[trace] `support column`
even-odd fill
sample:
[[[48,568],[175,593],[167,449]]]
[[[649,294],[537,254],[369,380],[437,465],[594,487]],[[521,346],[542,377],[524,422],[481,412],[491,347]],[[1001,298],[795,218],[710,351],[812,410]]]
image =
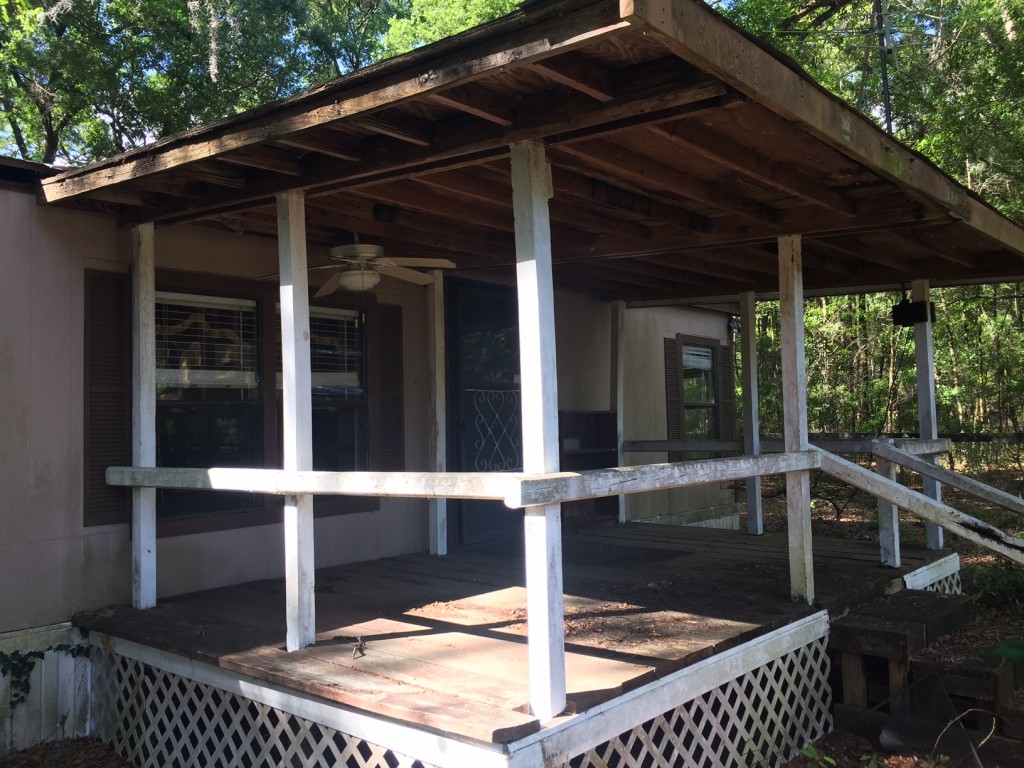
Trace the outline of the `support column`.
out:
[[[132,301],[132,462],[135,467],[156,467],[156,360],[155,337],[155,243],[153,222],[133,227]],[[156,606],[156,493],[154,488],[134,487],[132,492],[132,602],[135,609],[146,609]]]
[[[542,142],[528,141],[511,146],[511,163],[517,263],[524,472],[547,473],[559,471],[557,385],[550,228],[548,202],[552,194],[551,176]],[[543,722],[564,711],[566,699],[560,503],[525,508],[525,551],[528,606],[529,685],[531,712]]]
[[[901,557],[899,527],[899,514],[897,505],[879,497],[877,503],[879,526],[880,560],[882,565],[895,568],[901,567]],[[893,463],[876,456],[876,473],[885,478],[892,481],[896,481],[897,467]],[[887,440],[888,445],[894,445],[893,440]]]
[[[441,270],[433,270],[434,282],[429,286],[427,299],[429,359],[428,365],[431,388],[430,420],[431,428],[431,465],[434,472],[444,472],[447,468],[446,416],[445,309],[443,274]],[[431,499],[429,503],[429,550],[432,555],[442,556],[447,554],[447,499]]]
[[[614,301],[611,306],[612,356],[611,387],[610,405],[616,414],[616,430],[617,466],[624,466],[624,420],[625,352],[624,334],[625,316],[625,301]],[[618,521],[621,525],[626,522],[626,495],[621,493],[618,497]]]
[[[283,469],[297,471],[312,470],[311,361],[304,196],[300,190],[277,195],[281,320],[283,393],[282,397]],[[287,632],[286,649],[292,652],[315,642],[314,547],[313,497],[309,495],[284,496],[284,530]]]
[[[778,241],[784,421],[784,443],[786,452],[801,451],[809,449],[808,434],[803,303],[802,247],[801,236],[781,236]],[[786,473],[788,520],[788,536],[792,600],[810,603],[814,602],[814,583],[810,505],[809,471]]]
[[[760,436],[756,336],[756,295],[753,291],[740,293],[741,352],[744,428],[744,453],[752,456],[760,454]],[[747,531],[752,535],[762,535],[764,531],[761,491],[761,477],[753,477],[746,480]]]
[[[914,329],[917,391],[919,426],[920,439],[937,439],[937,418],[932,323],[929,311],[925,322],[915,324]],[[932,523],[926,523],[927,548],[934,550],[944,548],[944,533],[942,528]],[[930,302],[930,285],[928,280],[913,280],[912,285],[912,301]],[[936,479],[923,477],[923,494],[937,501],[941,501],[941,485]]]

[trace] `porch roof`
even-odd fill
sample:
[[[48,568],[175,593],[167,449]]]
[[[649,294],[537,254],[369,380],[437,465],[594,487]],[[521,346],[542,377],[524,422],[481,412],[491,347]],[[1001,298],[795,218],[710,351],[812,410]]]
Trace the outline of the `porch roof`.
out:
[[[816,84],[791,61],[743,33],[697,0],[557,0],[524,3],[517,14],[309,90],[298,96],[42,181],[45,201],[113,207],[125,223],[198,221],[212,226],[277,236],[275,193],[306,189],[309,242],[330,246],[359,240],[382,244],[391,255],[449,257],[469,274],[499,274],[515,263],[509,145],[525,139],[543,139],[552,168],[551,226],[556,283],[616,299],[663,300],[778,289],[776,242],[779,235],[804,234],[804,283],[809,290],[893,285],[924,277],[938,284],[1024,275],[1024,230]]]

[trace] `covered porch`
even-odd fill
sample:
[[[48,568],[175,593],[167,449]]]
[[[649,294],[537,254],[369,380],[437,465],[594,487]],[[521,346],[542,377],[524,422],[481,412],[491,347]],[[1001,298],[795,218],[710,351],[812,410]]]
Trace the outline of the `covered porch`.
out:
[[[110,207],[133,229],[133,465],[107,468],[107,483],[132,488],[133,613],[118,611],[85,622],[153,667],[155,655],[178,670],[269,697],[281,686],[371,712],[369,731],[397,719],[428,725],[426,763],[451,765],[447,732],[486,744],[526,738],[520,749],[481,747],[497,761],[567,760],[639,723],[796,655],[804,661],[771,679],[806,692],[804,699],[764,710],[762,720],[787,733],[777,756],[828,725],[814,694],[825,673],[826,616],[806,606],[848,599],[850,582],[890,582],[914,557],[899,548],[895,503],[929,520],[931,551],[941,551],[943,526],[1024,560],[1024,548],[943,506],[933,477],[920,495],[810,444],[806,405],[803,324],[804,290],[855,291],[908,285],[922,307],[932,284],[1004,279],[1024,273],[1024,232],[699,2],[530,2],[503,21],[267,107],[44,182],[48,202]],[[429,462],[413,471],[313,471],[308,269],[327,246],[358,241],[395,252],[455,260],[459,275],[517,286],[522,433],[522,472],[448,472],[444,280],[424,277],[429,366],[409,374],[429,390]],[[155,269],[163,228],[186,222],[277,237],[280,288],[282,457],[281,467],[158,467],[156,459]],[[626,451],[683,451],[695,446],[663,440],[630,445],[624,433],[622,320],[631,309],[681,304],[714,305],[741,318],[745,358],[744,456],[623,467]],[[157,602],[156,488],[271,494],[283,499],[285,579],[266,593],[244,585],[235,592]],[[703,534],[629,528],[562,536],[562,503],[747,479],[749,507],[756,509],[757,477],[786,474],[789,531],[784,540],[738,537],[710,556],[691,547]],[[606,305],[613,344],[609,405],[618,417],[618,467],[560,472],[555,294],[580,292]],[[316,575],[313,498],[325,495],[429,499],[430,557]],[[809,471],[820,468],[881,497],[881,544],[863,557],[816,545],[810,533]],[[469,647],[435,684],[413,668],[406,683],[419,691],[401,715],[360,667],[391,653],[380,673],[436,662],[437,646],[419,663],[394,653],[394,646],[422,647],[418,634],[498,647],[509,678],[476,686],[464,667],[478,663]],[[780,298],[785,431],[781,453],[761,453],[753,367],[753,306],[759,296]],[[523,535],[494,550],[447,551],[448,500],[495,500],[523,513]],[[931,458],[943,450],[936,437],[930,315],[916,319],[921,445],[904,447]],[[232,609],[260,642],[242,647],[218,605]],[[237,259],[230,274],[257,280],[268,265]],[[206,266],[176,254],[168,265],[204,275]],[[467,562],[480,569],[481,592],[458,575]],[[412,568],[403,590],[375,578]],[[590,633],[574,634],[574,620],[596,610]],[[616,621],[629,650],[607,646]],[[444,613],[479,613],[465,626]],[[315,669],[339,674],[331,686]],[[908,460],[900,450],[885,467]]]
[[[231,731],[244,729],[253,739],[238,755],[277,749],[282,765],[295,755],[358,753],[393,752],[394,764],[535,766],[541,764],[599,765],[617,752],[642,761],[633,740],[652,753],[686,744],[692,764],[759,764],[782,747],[811,739],[829,720],[829,666],[825,657],[826,617],[903,586],[905,576],[935,569],[947,552],[905,548],[902,569],[882,568],[872,542],[823,539],[815,542],[815,576],[820,604],[814,608],[789,601],[786,536],[772,533],[756,539],[738,532],[640,523],[565,534],[564,542],[567,709],[560,717],[543,722],[529,712],[528,667],[525,653],[527,600],[520,539],[462,547],[443,558],[414,555],[317,571],[317,644],[288,654],[281,622],[286,590],[282,580],[257,582],[167,599],[150,611],[108,610],[76,617],[102,652],[99,692],[103,735],[131,758],[172,765],[187,754],[204,754],[211,765],[231,750]],[[287,726],[274,728],[275,718],[226,702],[227,690],[275,705]],[[686,702],[697,722],[689,737],[669,711]],[[631,738],[632,724],[665,717]],[[334,709],[330,719],[315,715],[316,702]],[[666,691],[689,691],[666,707]],[[324,727],[296,725],[303,717]]]

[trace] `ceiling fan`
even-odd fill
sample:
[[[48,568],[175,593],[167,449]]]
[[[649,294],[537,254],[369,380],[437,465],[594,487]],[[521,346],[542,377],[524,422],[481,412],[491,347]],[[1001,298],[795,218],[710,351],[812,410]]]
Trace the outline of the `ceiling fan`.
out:
[[[411,268],[444,269],[455,268],[455,263],[447,259],[435,258],[395,257],[384,258],[382,246],[357,242],[332,248],[328,252],[329,259],[335,263],[319,267],[315,267],[310,270],[331,269],[336,270],[316,293],[315,298],[326,296],[342,288],[351,291],[366,291],[376,286],[383,275],[420,285],[432,284],[434,277]]]

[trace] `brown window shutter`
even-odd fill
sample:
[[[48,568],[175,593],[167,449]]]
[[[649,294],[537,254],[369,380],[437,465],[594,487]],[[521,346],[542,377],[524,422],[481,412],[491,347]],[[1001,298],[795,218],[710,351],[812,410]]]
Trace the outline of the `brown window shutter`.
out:
[[[107,486],[104,473],[108,466],[126,466],[131,464],[130,288],[128,275],[109,272],[85,271],[85,338],[84,357],[85,391],[84,416],[84,522],[86,526],[128,522],[130,518],[130,490],[125,488]]]
[[[681,349],[679,341],[674,337],[664,338],[667,435],[668,440],[682,440],[682,410],[683,406],[681,388]],[[679,452],[669,452],[668,457],[669,462],[683,461],[683,455]]]
[[[717,350],[718,380],[718,412],[718,438],[724,440],[733,440],[737,437],[736,418],[736,392],[735,388],[734,351],[731,343],[722,346]]]
[[[370,455],[371,469],[382,471],[400,471],[405,469],[404,420],[402,309],[398,306],[378,304],[368,316],[370,367]]]

